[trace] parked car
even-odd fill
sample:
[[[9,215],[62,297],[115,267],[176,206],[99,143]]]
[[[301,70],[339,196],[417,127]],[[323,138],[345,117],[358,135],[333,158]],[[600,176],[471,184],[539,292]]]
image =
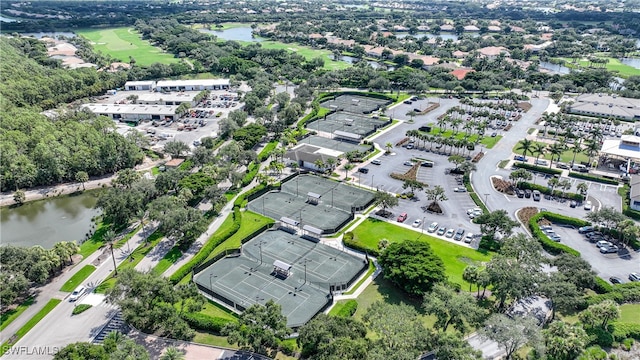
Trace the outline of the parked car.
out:
[[[359,167],[358,172],[365,174],[366,174],[370,171],[369,170],[368,168],[360,168]]]
[[[371,164],[376,165],[381,165],[382,163],[381,161],[376,159],[377,160],[373,160],[372,159]]]
[[[407,214],[408,213],[404,212],[400,214],[397,219],[397,222],[404,222],[407,218]]]
[[[552,230],[552,226],[548,225],[541,225],[539,226],[540,230],[544,231],[548,230]]]
[[[576,208],[577,206],[577,202],[574,200],[573,199],[570,203],[570,207],[572,208]]]
[[[616,245],[611,245],[613,246],[604,247],[600,248],[600,252],[604,254],[615,253],[616,253],[620,250],[619,249]]]
[[[409,161],[405,161],[403,164],[403,165],[408,166],[413,166],[414,164],[413,162]]]
[[[422,161],[420,165],[423,167],[433,167],[434,165],[434,163],[429,161]]]
[[[535,161],[535,165],[546,166],[549,164],[548,161],[540,159],[538,159]]]
[[[593,231],[585,233],[585,235],[587,238],[598,237],[602,237],[604,234],[602,232],[598,231]]]
[[[612,246],[614,245],[610,242],[605,240],[601,240],[596,243],[596,246],[599,248]]]
[[[525,193],[524,190],[520,189],[516,189],[516,196],[519,198],[524,198]]]
[[[422,220],[421,219],[417,219],[413,222],[412,227],[417,228],[421,226],[422,222]]]
[[[640,274],[633,272],[635,273],[630,273],[628,278],[629,278],[630,281],[634,281],[635,282],[640,281]]]
[[[578,232],[582,234],[586,234],[591,233],[595,231],[595,228],[592,226],[583,226],[578,229]]]
[[[521,155],[516,155],[515,157],[514,155],[514,160],[519,161],[526,161],[526,157]]]
[[[497,135],[497,133],[496,132],[492,132],[491,137],[496,137]]]
[[[86,289],[85,288],[83,285],[80,285],[73,291],[69,297],[69,301],[72,302],[73,302],[79,299],[84,293]]]
[[[438,229],[439,225],[437,222],[432,222],[427,229],[429,233],[433,233],[434,232]]]
[[[467,243],[471,243],[473,240],[475,236],[473,233],[467,233],[467,234],[464,239],[464,242]]]
[[[473,212],[482,211],[482,209],[478,207],[476,207],[474,208],[468,209],[466,213],[468,214],[466,215],[469,215],[473,213]]]
[[[587,201],[584,206],[584,210],[590,211],[592,209],[592,205],[591,201]]]
[[[526,189],[525,192],[524,196],[526,197],[524,198],[531,198],[532,191],[530,189]]]
[[[454,238],[454,240],[461,241],[464,235],[465,231],[464,229],[460,228],[458,228],[455,233]]]
[[[447,230],[447,228],[445,227],[441,227],[437,230],[436,234],[441,236],[445,234]]]
[[[463,187],[456,187],[455,189],[454,187],[454,192],[465,193],[466,191],[467,190]]]
[[[468,215],[470,219],[473,219],[482,215],[483,215],[483,214],[482,210],[477,210]]]
[[[532,194],[533,198],[533,201],[537,201],[538,203],[541,199],[541,194],[539,190],[534,190]]]
[[[452,228],[451,228],[447,230],[445,234],[445,237],[450,238],[452,238],[454,236],[455,232],[456,231]]]
[[[620,278],[616,277],[610,277],[609,280],[612,284],[622,284],[623,282]]]

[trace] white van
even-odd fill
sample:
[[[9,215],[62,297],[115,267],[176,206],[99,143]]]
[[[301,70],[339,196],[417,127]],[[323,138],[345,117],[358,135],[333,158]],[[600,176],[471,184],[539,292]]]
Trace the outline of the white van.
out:
[[[83,285],[80,285],[72,292],[69,298],[69,301],[72,302],[76,301],[79,297],[83,295],[86,289],[85,288]]]
[[[588,172],[588,168],[584,165],[580,164],[573,164],[572,169],[573,171],[584,172]]]

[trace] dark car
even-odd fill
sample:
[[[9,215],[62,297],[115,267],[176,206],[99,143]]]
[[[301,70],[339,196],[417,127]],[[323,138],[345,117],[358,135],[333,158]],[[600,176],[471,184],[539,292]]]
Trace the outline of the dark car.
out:
[[[526,189],[524,193],[525,198],[531,198],[532,191],[530,189]]]
[[[578,232],[582,234],[586,234],[591,233],[595,231],[595,228],[592,226],[583,226],[578,229]]]
[[[492,132],[491,135],[491,137],[496,137],[497,135],[497,133],[496,132]]]
[[[570,203],[570,207],[572,208],[576,208],[577,206],[577,202],[575,201],[571,201]]]
[[[458,228],[454,236],[454,240],[461,241],[463,237],[465,232],[465,230],[461,228]]]
[[[524,156],[520,155],[516,155],[515,157],[514,155],[514,160],[519,161],[526,161],[526,158]]]
[[[427,161],[422,161],[420,165],[423,167],[433,167],[435,163]]]
[[[369,170],[368,168],[362,168],[358,169],[359,172],[365,174],[366,174],[370,171]]]
[[[520,198],[524,198],[525,194],[525,191],[521,189],[517,189],[516,192],[517,197]]]
[[[623,282],[620,278],[616,277],[610,277],[609,280],[612,284],[622,284]]]

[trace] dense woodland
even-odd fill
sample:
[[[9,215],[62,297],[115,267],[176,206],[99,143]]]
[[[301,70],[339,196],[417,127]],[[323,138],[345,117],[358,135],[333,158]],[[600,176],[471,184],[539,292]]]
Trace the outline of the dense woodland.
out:
[[[1,62],[0,71],[3,75],[3,81],[0,87],[1,100],[0,147],[3,159],[0,165],[1,191],[13,190],[76,180],[79,173],[91,176],[97,176],[115,172],[121,169],[132,167],[143,159],[143,154],[135,142],[139,139],[125,137],[115,132],[113,122],[109,119],[97,117],[90,112],[64,109],[53,121],[40,113],[44,109],[48,109],[79,98],[103,93],[108,89],[123,83],[125,74],[113,74],[87,69],[69,70],[60,68],[58,62],[47,59],[41,42],[31,39],[13,39],[1,38],[0,43]]]

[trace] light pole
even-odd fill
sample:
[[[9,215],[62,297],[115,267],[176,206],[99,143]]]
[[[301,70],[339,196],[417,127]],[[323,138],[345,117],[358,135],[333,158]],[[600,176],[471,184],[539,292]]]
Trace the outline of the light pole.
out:
[[[421,233],[423,234],[424,232],[424,226],[426,217],[424,215],[422,221]]]
[[[262,241],[258,242],[259,243],[253,246],[258,246],[259,248],[260,262],[259,266],[262,265],[263,261],[262,252],[262,245],[266,243],[263,239]]]
[[[304,268],[304,281],[303,285],[307,284],[306,283],[307,277],[307,263],[313,261],[310,259],[304,259],[301,263],[303,264]]]
[[[490,194],[488,193],[483,194],[485,195],[485,206],[487,205],[488,197]]]
[[[374,185],[374,176],[372,173],[372,177],[371,188],[372,188],[376,187]]]
[[[333,206],[334,202],[333,204],[334,194],[334,188],[332,188],[331,191],[331,206],[333,209],[334,205]]]
[[[210,290],[213,291],[212,288],[213,288],[212,285],[212,277],[216,277],[217,279],[217,275],[214,275],[212,272],[210,275],[209,273],[210,286]]]

